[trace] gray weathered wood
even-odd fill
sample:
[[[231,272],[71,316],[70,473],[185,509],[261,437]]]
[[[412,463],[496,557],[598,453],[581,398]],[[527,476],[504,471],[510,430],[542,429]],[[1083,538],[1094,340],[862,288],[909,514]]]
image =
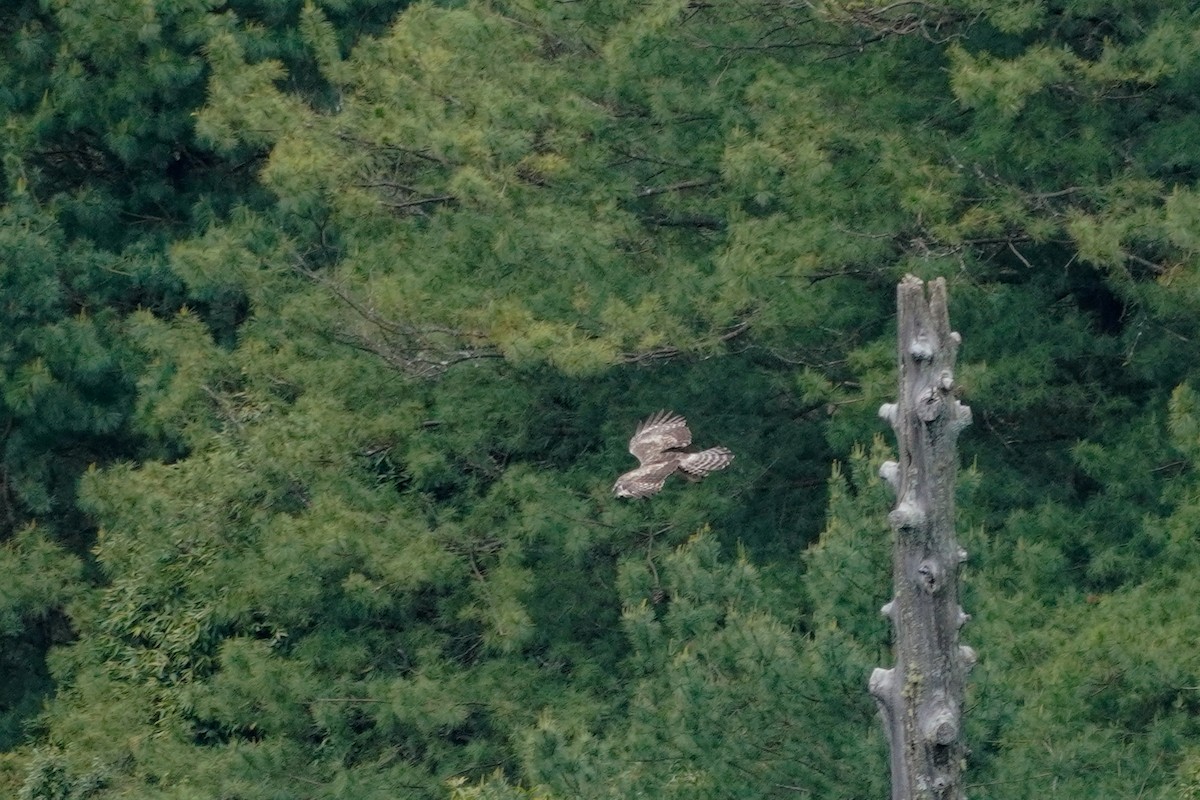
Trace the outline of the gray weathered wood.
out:
[[[966,557],[956,540],[954,502],[958,433],[971,422],[971,410],[955,398],[953,372],[960,336],[950,330],[945,281],[940,278],[930,283],[928,299],[922,281],[910,275],[897,288],[900,391],[898,402],[882,405],[879,414],[890,423],[898,439],[899,462],[885,462],[880,473],[896,492],[897,503],[888,518],[893,530],[894,597],[883,608],[895,629],[895,667],[874,670],[868,685],[880,708],[888,735],[891,754],[892,800],[963,800],[962,770],[966,752],[962,719],[965,676],[975,661],[975,651],[959,643],[959,629],[967,619],[958,600],[959,567]]]

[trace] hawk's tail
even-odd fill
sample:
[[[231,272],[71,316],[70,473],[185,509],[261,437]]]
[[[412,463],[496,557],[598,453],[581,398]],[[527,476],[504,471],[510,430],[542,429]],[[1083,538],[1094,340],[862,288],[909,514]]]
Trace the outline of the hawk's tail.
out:
[[[734,454],[722,445],[697,452],[684,454],[678,462],[679,469],[688,477],[695,479],[702,478],[712,472],[726,468],[734,458]]]

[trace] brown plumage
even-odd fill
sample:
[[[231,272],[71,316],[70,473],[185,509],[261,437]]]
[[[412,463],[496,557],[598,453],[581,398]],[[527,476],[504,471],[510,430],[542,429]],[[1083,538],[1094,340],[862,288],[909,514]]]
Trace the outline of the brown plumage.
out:
[[[719,446],[696,452],[686,452],[681,449],[691,444],[692,435],[684,418],[671,412],[661,411],[640,423],[629,443],[629,452],[638,459],[640,466],[620,476],[612,488],[617,497],[641,498],[656,494],[670,475],[678,471],[686,478],[693,481],[699,480],[711,472],[726,468],[735,456],[726,447]]]

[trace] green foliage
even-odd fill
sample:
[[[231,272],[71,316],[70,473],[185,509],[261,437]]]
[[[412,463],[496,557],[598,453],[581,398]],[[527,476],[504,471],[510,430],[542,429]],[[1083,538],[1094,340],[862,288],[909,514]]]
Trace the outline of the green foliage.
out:
[[[76,772],[61,754],[56,752],[36,751],[31,761],[29,773],[17,796],[19,800],[84,800],[97,794],[107,783],[106,771],[102,765],[95,765],[91,771]]]
[[[75,583],[79,577],[79,565],[77,560],[62,552],[37,527],[29,526],[7,541],[0,553],[7,575],[11,576],[3,591],[3,606],[0,610],[0,635],[11,636],[20,630],[22,618],[39,615],[65,602],[78,589]]]
[[[835,709],[817,700],[839,690],[847,673],[824,659],[840,650],[820,633],[808,641],[768,610],[772,605],[786,607],[768,593],[744,553],[732,562],[721,557],[715,537],[703,532],[660,559],[627,558],[617,582],[624,597],[623,626],[632,647],[625,670],[630,677],[629,698],[618,719],[607,719],[598,733],[580,729],[548,712],[521,745],[526,775],[558,797],[763,797],[788,791],[870,793],[881,788],[872,703],[862,695]],[[811,732],[837,726],[837,735],[814,740]],[[863,755],[877,762],[874,768],[858,770]]]
[[[6,677],[0,697],[0,703],[6,712],[0,719],[0,740],[7,748],[23,739],[22,720],[37,712],[39,697],[52,686],[41,658],[41,650],[51,643],[61,644],[68,634],[69,624],[60,609],[83,591],[80,562],[54,543],[43,530],[31,525],[14,534],[0,548],[0,570],[8,577],[0,594],[0,669]]]
[[[138,425],[136,390],[146,366],[125,322],[129,312],[170,317],[188,298],[223,344],[232,344],[237,325],[244,319],[246,288],[232,282],[184,287],[191,275],[170,270],[166,253],[170,239],[183,238],[260,194],[248,163],[256,154],[242,150],[224,159],[200,142],[193,130],[226,36],[263,58],[276,55],[299,76],[314,58],[299,42],[299,8],[276,3],[269,16],[276,29],[268,35],[253,22],[267,13],[256,3],[234,4],[243,17],[205,0],[180,2],[14,2],[0,11],[0,115],[5,120],[0,146],[0,275],[5,299],[0,315],[5,344],[0,351],[0,426],[4,430],[0,472],[0,542],[36,519],[41,530],[85,559],[96,527],[76,506],[76,482],[89,465],[154,456],[176,458],[187,437],[175,427]],[[41,652],[62,633],[48,634],[39,620],[54,609],[49,607],[23,617],[30,628],[13,636],[14,674],[5,686],[26,686],[23,676],[44,673]],[[378,28],[396,10],[394,2],[338,3],[328,14],[343,25],[321,47],[348,48],[358,35]],[[14,729],[39,700],[35,693],[4,707],[3,729]],[[165,410],[142,404],[141,417],[161,416]]]

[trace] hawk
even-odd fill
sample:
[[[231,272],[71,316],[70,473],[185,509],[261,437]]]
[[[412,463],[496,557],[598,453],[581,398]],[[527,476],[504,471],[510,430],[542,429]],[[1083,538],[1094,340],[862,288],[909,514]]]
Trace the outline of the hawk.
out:
[[[640,423],[629,443],[629,452],[639,460],[640,466],[620,476],[612,488],[617,497],[641,498],[655,494],[661,489],[667,477],[679,470],[690,481],[697,481],[711,472],[726,468],[734,457],[733,453],[722,445],[697,452],[686,452],[681,449],[691,444],[692,435],[683,417],[668,411],[660,411]]]

